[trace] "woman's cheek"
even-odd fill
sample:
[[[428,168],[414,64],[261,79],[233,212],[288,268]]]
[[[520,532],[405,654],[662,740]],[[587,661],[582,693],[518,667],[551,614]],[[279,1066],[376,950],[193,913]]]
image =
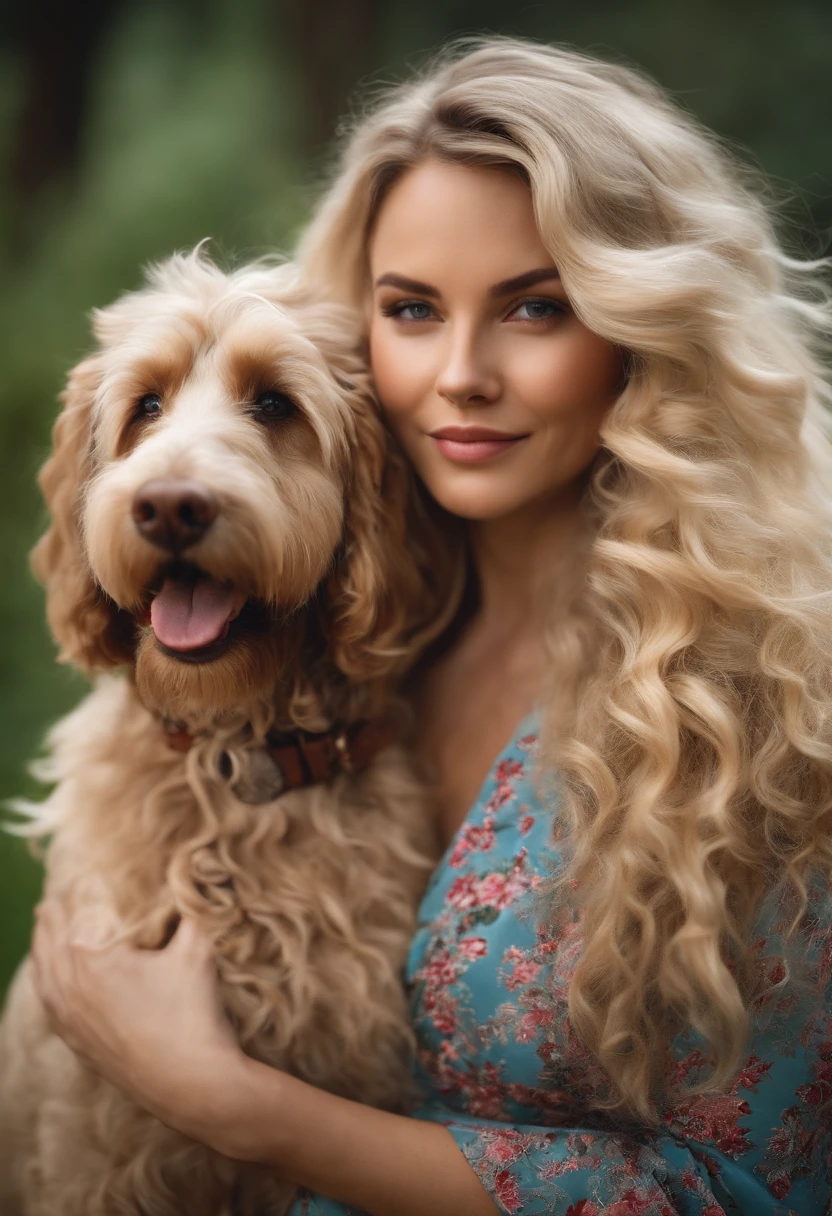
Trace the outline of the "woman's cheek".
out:
[[[369,351],[370,367],[375,387],[381,404],[386,413],[395,411],[399,395],[396,371],[396,361],[390,348],[392,344],[383,332],[379,332],[379,327],[373,326],[370,331]]]
[[[525,359],[515,361],[512,379],[517,399],[544,425],[565,426],[589,433],[597,432],[604,415],[617,398],[622,383],[622,363],[619,353],[606,341],[584,331],[574,335],[571,341],[552,348],[526,352]]]
[[[380,402],[391,423],[396,418],[404,422],[409,415],[415,412],[430,390],[430,352],[426,343],[417,337],[404,338],[379,326],[370,330],[370,364],[374,382]]]
[[[589,406],[603,410],[613,403],[623,387],[624,363],[620,349],[608,341],[578,323],[571,343],[565,351],[563,378],[575,385],[576,395]]]

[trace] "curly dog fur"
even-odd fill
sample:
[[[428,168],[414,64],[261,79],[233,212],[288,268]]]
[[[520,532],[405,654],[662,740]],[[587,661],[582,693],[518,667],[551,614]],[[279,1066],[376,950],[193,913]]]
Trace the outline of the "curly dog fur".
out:
[[[102,942],[121,939],[159,948],[182,913],[200,917],[212,934],[224,1002],[246,1052],[339,1094],[396,1110],[407,1105],[410,1038],[400,974],[433,847],[425,792],[399,747],[385,749],[362,773],[259,802],[250,789],[268,729],[324,729],[390,710],[396,680],[445,618],[450,602],[438,547],[414,545],[407,518],[418,500],[377,416],[348,311],[312,299],[293,268],[258,265],[225,275],[198,252],[153,269],[146,285],[95,316],[99,349],[73,370],[55,430],[55,449],[40,475],[52,522],[34,553],[34,569],[47,588],[49,619],[65,660],[101,674],[87,700],[53,729],[39,775],[58,784],[45,803],[27,808],[29,835],[48,837],[47,883]],[[292,1188],[230,1162],[169,1130],[89,1073],[50,1031],[24,962],[12,989],[0,1034],[0,1208],[5,1216],[218,1216],[226,1211],[270,1216],[286,1209]],[[187,661],[158,643],[149,606],[170,572],[170,554],[144,537],[130,512],[142,485],[176,477],[206,487],[219,507],[213,524],[186,550],[191,576],[234,591],[238,614],[208,660]],[[187,726],[195,741],[184,755],[168,748],[160,718]],[[266,408],[277,391],[282,408],[274,419]]]

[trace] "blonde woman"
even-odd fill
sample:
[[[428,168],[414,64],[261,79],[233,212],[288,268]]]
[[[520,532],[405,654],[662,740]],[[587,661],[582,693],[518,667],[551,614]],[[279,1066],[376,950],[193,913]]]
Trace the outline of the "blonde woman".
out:
[[[102,957],[71,943],[54,904],[42,907],[35,948],[41,990],[70,1046],[163,1120],[231,1155],[260,1162],[307,1189],[292,1214],[367,1212],[377,1216],[485,1216],[489,1213],[822,1216],[832,1197],[832,934],[832,661],[829,444],[823,426],[819,340],[829,329],[816,271],[782,254],[760,195],[714,140],[638,73],[568,51],[500,38],[452,50],[419,79],[395,90],[357,123],[338,174],[301,245],[310,272],[366,313],[369,355],[383,411],[418,473],[427,508],[442,515],[470,582],[453,629],[413,677],[419,750],[437,777],[443,856],[425,897],[408,968],[422,1102],[409,1119],[360,1107],[244,1059],[227,1033],[205,945],[186,921],[167,949],[150,958],[122,949]]]

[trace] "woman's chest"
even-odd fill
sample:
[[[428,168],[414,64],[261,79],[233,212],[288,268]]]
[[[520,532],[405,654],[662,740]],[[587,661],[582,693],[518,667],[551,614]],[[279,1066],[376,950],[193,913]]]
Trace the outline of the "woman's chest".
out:
[[[487,1118],[531,1117],[543,1122],[554,1096],[543,1079],[544,1061],[541,1051],[549,1035],[558,1035],[557,1021],[567,1013],[565,1001],[553,1001],[553,972],[562,941],[554,939],[547,915],[546,880],[560,864],[556,815],[540,801],[532,777],[536,739],[531,718],[495,764],[478,800],[448,848],[431,881],[419,911],[419,928],[409,955],[408,978],[412,1014],[419,1042],[419,1072],[431,1098]]]
[[[536,689],[528,678],[514,678],[497,668],[484,663],[477,672],[450,667],[435,670],[420,690],[417,702],[418,727],[416,748],[434,783],[437,828],[441,847],[445,848],[464,822],[483,788],[496,757],[500,755],[534,702]]]

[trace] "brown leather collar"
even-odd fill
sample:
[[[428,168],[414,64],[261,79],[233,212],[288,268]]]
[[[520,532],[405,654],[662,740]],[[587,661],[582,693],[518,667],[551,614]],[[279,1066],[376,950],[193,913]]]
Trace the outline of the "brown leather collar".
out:
[[[362,770],[383,750],[397,741],[400,733],[392,719],[378,718],[355,723],[349,726],[319,733],[300,730],[286,733],[269,732],[263,749],[275,766],[279,792],[325,783],[342,774],[351,774]],[[196,737],[179,724],[164,723],[168,746],[177,751],[188,751]]]

